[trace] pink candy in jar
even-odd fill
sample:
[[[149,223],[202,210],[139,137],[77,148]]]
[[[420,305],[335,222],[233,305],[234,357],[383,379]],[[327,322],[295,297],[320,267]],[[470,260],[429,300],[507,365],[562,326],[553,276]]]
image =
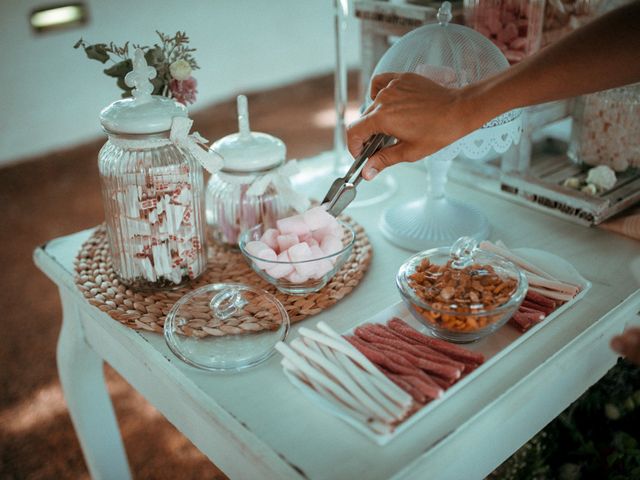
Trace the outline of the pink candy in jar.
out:
[[[609,90],[579,97],[576,101],[573,113],[573,125],[568,155],[573,161],[590,165],[606,165],[618,172],[622,172],[631,167],[640,167],[640,86],[636,85]]]
[[[283,190],[292,193],[285,165],[286,147],[280,139],[264,133],[250,131],[246,96],[240,95],[237,100],[239,132],[216,141],[211,148],[222,156],[224,163],[222,170],[211,177],[207,186],[206,199],[206,211],[207,221],[217,242],[235,247],[242,232],[261,223],[267,228],[274,227],[277,219],[284,217],[291,212],[291,201]],[[304,208],[308,205],[303,201],[296,201],[295,208]]]
[[[544,10],[544,0],[465,0],[465,19],[467,24],[488,38],[500,49],[511,64],[519,62],[540,48]]]

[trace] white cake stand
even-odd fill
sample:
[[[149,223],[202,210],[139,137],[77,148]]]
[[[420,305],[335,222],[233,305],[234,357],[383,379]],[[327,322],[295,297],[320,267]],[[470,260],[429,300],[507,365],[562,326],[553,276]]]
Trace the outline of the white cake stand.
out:
[[[504,153],[512,145],[518,143],[522,133],[521,110],[514,110],[500,116],[485,125],[480,129],[455,142],[425,159],[428,172],[428,179],[426,196],[388,208],[383,212],[380,222],[380,228],[384,236],[392,243],[402,248],[415,251],[451,245],[460,237],[465,236],[471,237],[479,241],[487,238],[490,230],[487,218],[480,210],[447,197],[445,190],[447,179],[447,173],[453,159],[461,153],[472,159],[482,159],[492,150],[499,154]]]

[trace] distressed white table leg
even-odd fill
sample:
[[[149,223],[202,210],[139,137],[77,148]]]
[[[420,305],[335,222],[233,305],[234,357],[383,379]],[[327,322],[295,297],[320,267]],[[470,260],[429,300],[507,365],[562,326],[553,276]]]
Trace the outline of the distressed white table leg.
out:
[[[57,347],[57,366],[64,394],[75,430],[80,442],[91,477],[95,479],[124,480],[132,478],[110,397],[106,388],[103,369],[103,361],[85,341],[78,305],[64,289],[59,289],[63,308],[63,321]]]

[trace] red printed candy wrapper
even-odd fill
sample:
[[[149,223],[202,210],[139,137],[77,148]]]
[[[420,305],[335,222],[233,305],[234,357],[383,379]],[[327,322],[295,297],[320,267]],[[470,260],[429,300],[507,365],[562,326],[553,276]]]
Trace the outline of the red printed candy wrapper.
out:
[[[127,278],[140,280],[144,283],[157,283],[162,286],[174,284],[178,285],[188,279],[195,278],[204,270],[206,259],[200,233],[193,222],[194,208],[194,196],[187,165],[150,168],[142,183],[140,174],[125,175],[114,195],[114,201],[126,206],[126,214],[118,218],[123,242],[116,254]],[[127,179],[135,184],[126,184]]]

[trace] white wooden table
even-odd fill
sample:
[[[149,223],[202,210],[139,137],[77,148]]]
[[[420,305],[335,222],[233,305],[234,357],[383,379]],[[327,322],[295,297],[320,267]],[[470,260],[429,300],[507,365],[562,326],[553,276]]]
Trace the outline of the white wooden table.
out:
[[[68,405],[92,478],[129,479],[130,471],[103,377],[102,362],[108,362],[231,478],[248,479],[364,479],[409,478],[466,479],[483,478],[615,365],[616,357],[608,348],[609,338],[631,323],[640,323],[640,291],[631,269],[639,265],[640,243],[596,229],[578,226],[458,185],[448,185],[452,197],[479,205],[489,218],[492,228],[491,239],[502,239],[511,247],[525,246],[547,250],[568,259],[593,285],[590,294],[566,313],[543,328],[492,368],[465,387],[465,394],[454,397],[385,447],[378,447],[345,424],[317,408],[286,381],[276,355],[262,365],[235,375],[218,375],[201,372],[180,362],[165,346],[162,335],[132,331],[88,304],[74,285],[72,264],[75,255],[90,230],[54,240],[35,251],[35,263],[58,285],[65,315],[58,345],[58,369]],[[394,284],[395,272],[410,253],[397,249],[384,240],[376,228],[381,210],[379,206],[349,212],[366,228],[374,248],[372,267],[362,283],[353,293],[331,309],[302,323],[308,325],[322,319],[341,332],[400,299]],[[424,172],[411,166],[399,166],[384,175],[395,175],[401,189],[392,201],[405,201],[425,188]],[[289,338],[297,336],[294,326]]]

